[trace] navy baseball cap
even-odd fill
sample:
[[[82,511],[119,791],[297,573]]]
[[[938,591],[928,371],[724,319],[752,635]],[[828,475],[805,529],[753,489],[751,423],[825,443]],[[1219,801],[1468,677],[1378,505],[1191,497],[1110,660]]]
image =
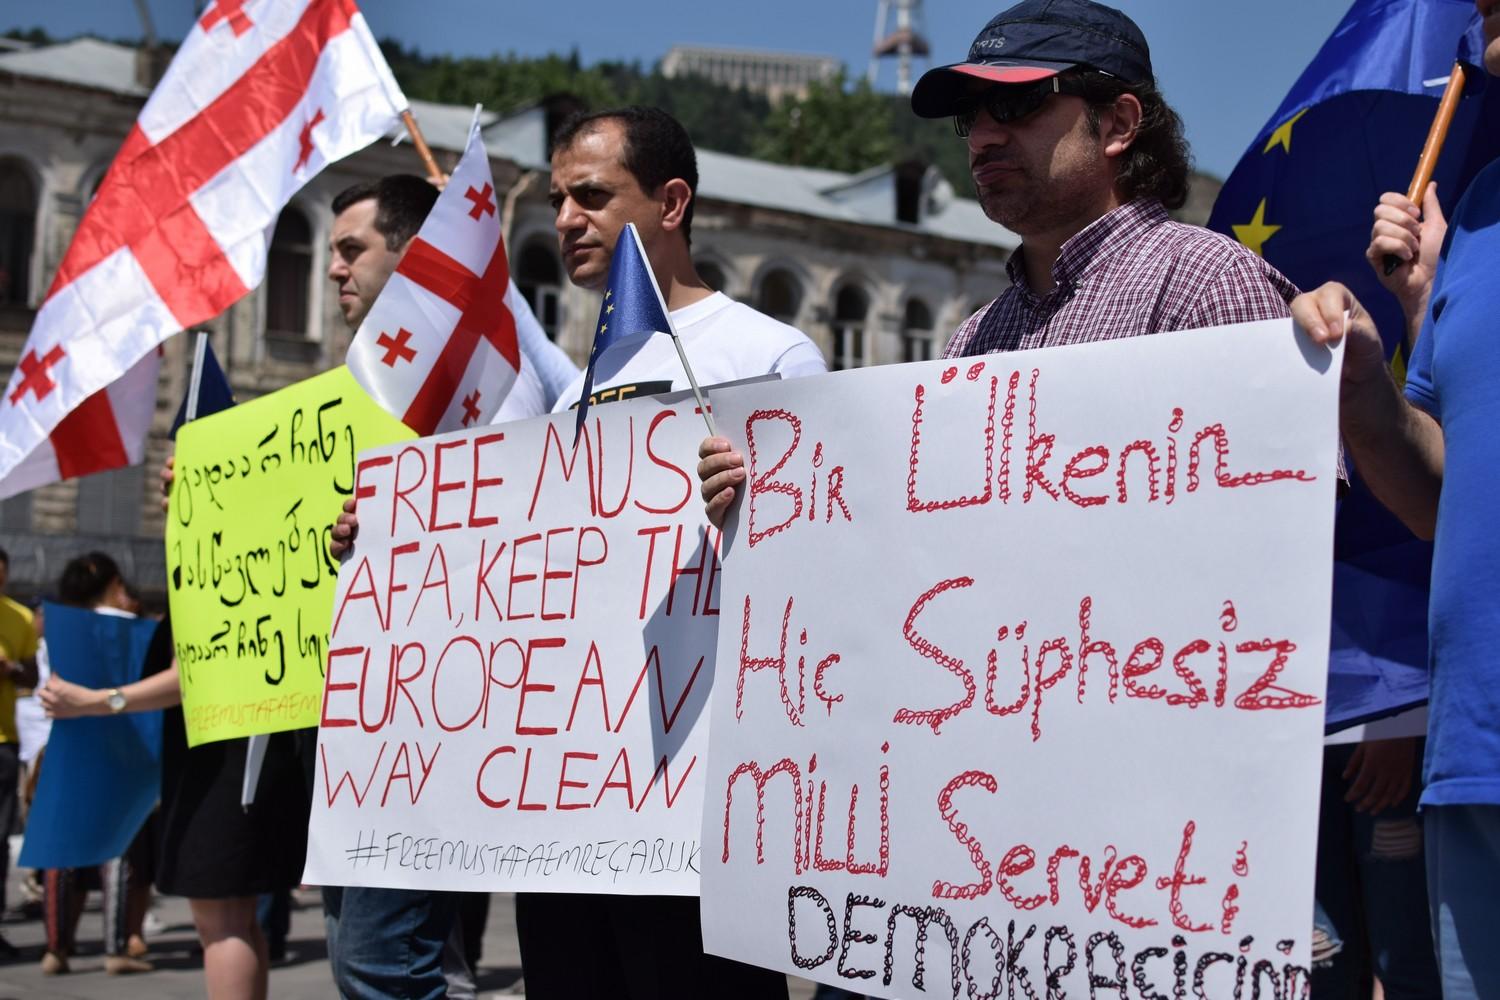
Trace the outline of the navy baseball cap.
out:
[[[1137,25],[1123,12],[1090,0],[1024,0],[994,17],[976,37],[964,62],[931,69],[920,78],[910,98],[914,112],[924,118],[939,118],[957,113],[969,88],[969,80],[978,79],[1000,84],[1019,84],[1045,79],[1080,65],[1108,74],[1132,85],[1154,80],[1147,40]]]

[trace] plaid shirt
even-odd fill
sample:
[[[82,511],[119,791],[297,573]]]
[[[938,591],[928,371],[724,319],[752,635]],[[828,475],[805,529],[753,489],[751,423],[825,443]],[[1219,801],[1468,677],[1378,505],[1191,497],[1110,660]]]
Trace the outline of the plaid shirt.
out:
[[[1021,256],[1024,246],[1006,265],[1012,286],[964,322],[950,341],[944,356],[950,358],[1100,341],[1154,333],[1286,317],[1297,289],[1290,281],[1248,249],[1217,232],[1172,221],[1159,200],[1141,198],[1108,212],[1065,242],[1052,269],[1055,289],[1040,298],[1028,288]]]

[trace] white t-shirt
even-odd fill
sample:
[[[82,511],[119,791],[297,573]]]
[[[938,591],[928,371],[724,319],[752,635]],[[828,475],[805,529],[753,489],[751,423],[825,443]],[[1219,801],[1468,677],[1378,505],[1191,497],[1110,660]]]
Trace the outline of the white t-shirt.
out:
[[[700,387],[776,373],[787,378],[826,373],[828,366],[817,346],[802,332],[717,292],[701,301],[670,313]],[[593,403],[642,395],[654,395],[691,387],[668,333],[625,338],[609,347],[600,357],[596,366],[593,393]],[[584,383],[582,374],[564,390],[552,408],[556,413],[576,406]]]
[[[547,338],[535,324],[519,323],[518,336],[522,364],[515,381],[490,423],[498,424],[548,413],[562,396],[562,391],[579,376],[579,371],[563,351]]]
[[[23,763],[30,763],[47,743],[50,733],[51,723],[38,697],[34,694],[24,697],[18,697],[15,702],[15,717],[20,740],[19,757]],[[43,687],[51,673],[46,643],[43,638],[38,644],[35,660],[38,674],[36,691]]]

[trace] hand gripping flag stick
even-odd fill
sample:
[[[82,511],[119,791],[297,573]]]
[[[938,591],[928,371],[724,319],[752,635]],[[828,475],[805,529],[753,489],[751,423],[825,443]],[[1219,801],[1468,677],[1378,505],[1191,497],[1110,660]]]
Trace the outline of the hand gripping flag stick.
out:
[[[1407,194],[1408,199],[1419,206],[1434,172],[1465,85],[1465,70],[1462,62],[1455,62],[1427,137]],[[1383,260],[1383,272],[1389,277],[1403,263],[1395,254],[1387,254]]]

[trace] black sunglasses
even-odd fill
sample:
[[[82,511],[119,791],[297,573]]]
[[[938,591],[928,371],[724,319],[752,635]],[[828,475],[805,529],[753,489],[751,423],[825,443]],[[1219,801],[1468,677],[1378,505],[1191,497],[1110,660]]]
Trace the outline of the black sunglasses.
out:
[[[959,137],[967,139],[981,110],[987,112],[994,121],[1001,124],[1011,123],[1027,117],[1040,109],[1048,97],[1054,94],[1065,94],[1081,96],[1086,92],[1086,82],[1079,77],[1056,75],[1030,84],[997,85],[964,99],[953,119],[955,131]]]

